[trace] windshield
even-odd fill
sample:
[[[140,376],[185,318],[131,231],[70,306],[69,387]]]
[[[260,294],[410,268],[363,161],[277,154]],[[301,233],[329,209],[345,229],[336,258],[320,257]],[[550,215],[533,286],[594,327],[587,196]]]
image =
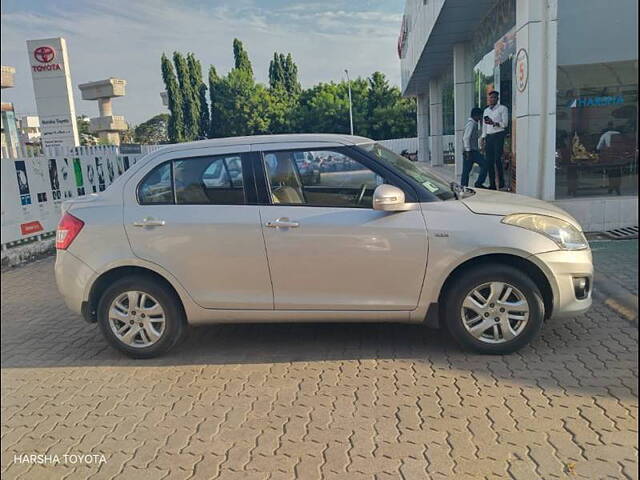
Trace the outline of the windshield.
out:
[[[386,165],[399,170],[403,173],[422,185],[427,190],[441,200],[448,200],[456,197],[449,184],[423,167],[389,150],[377,143],[360,144],[358,147],[375,156],[377,160]]]

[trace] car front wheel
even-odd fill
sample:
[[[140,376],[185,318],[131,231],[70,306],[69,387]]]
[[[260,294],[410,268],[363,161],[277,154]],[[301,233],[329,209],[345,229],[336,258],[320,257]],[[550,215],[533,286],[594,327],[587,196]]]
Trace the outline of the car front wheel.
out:
[[[494,354],[507,354],[518,350],[526,345],[539,333],[544,321],[545,311],[542,296],[537,286],[527,275],[511,267],[500,265],[484,265],[461,273],[447,293],[445,301],[445,310],[446,324],[453,337],[465,348],[481,353]]]
[[[144,276],[134,276],[116,281],[103,293],[98,306],[98,322],[105,337],[112,346],[133,358],[150,358],[158,356],[166,352],[175,345],[182,336],[185,322],[179,303],[171,289]]]

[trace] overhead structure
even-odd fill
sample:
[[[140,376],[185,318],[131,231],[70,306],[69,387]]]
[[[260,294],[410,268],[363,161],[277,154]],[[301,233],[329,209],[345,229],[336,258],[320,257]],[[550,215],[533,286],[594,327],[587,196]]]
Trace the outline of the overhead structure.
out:
[[[113,115],[112,108],[112,98],[124,96],[125,92],[126,80],[111,77],[107,79],[77,85],[81,91],[83,100],[97,100],[99,109],[99,117],[91,118],[89,128],[91,132],[97,134],[99,138],[109,144],[120,145],[120,132],[125,132],[128,128],[124,116]]]

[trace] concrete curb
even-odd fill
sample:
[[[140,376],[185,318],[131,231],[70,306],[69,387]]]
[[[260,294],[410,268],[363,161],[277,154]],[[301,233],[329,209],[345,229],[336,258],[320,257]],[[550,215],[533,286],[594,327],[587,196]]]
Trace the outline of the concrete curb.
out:
[[[52,238],[43,240],[4,250],[2,252],[0,263],[2,271],[20,266],[45,257],[55,254],[55,238]]]
[[[610,309],[634,325],[638,326],[638,296],[626,291],[622,291],[616,286],[616,282],[607,275],[596,271],[596,279],[594,283],[594,296],[599,299]]]

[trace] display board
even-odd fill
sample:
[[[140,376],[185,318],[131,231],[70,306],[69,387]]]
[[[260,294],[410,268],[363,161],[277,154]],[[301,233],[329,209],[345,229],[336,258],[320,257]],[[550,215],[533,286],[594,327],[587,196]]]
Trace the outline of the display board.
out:
[[[35,98],[39,118],[43,147],[73,147],[79,145],[79,139],[76,121],[75,105],[66,43],[63,37],[35,40],[28,40],[27,45]]]

